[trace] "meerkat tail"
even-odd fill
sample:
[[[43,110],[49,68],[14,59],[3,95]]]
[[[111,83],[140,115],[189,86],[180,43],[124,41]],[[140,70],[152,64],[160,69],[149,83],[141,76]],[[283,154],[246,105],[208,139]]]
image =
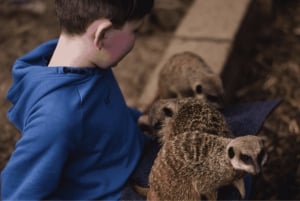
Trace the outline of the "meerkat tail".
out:
[[[244,199],[245,199],[246,192],[245,191],[245,186],[244,179],[242,178],[238,180],[235,180],[233,183],[233,184],[238,190],[243,200]]]
[[[138,185],[133,185],[133,189],[139,194],[145,197],[147,197],[147,192],[148,194],[149,188],[147,187],[142,187]]]

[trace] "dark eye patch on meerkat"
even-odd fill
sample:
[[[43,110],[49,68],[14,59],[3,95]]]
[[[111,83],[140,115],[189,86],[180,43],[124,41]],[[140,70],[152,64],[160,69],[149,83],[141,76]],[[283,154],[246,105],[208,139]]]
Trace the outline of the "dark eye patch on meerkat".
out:
[[[199,85],[201,84],[197,85],[195,90],[197,94],[202,94],[203,90],[201,85]]]
[[[231,160],[235,155],[235,153],[233,147],[230,147],[228,150],[228,155]]]
[[[164,106],[163,111],[165,115],[165,116],[170,117],[174,116],[173,115],[173,111],[169,108],[165,107]]]
[[[251,164],[252,163],[252,159],[249,155],[243,154],[241,153],[239,157],[240,157],[241,161],[242,161],[246,164]]]
[[[157,131],[162,129],[163,124],[163,120],[158,120],[152,123],[153,129]],[[174,114],[171,108],[165,107],[164,108],[163,106],[162,111],[165,117],[172,117]]]

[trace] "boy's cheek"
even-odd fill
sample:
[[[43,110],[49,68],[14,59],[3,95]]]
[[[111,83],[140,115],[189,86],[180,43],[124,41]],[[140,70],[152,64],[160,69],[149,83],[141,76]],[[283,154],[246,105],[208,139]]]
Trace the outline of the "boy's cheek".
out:
[[[112,46],[108,49],[106,49],[110,52],[111,58],[112,59],[116,61],[120,60],[125,56],[133,49],[134,45],[134,39],[126,37],[123,37],[123,38],[115,41],[115,45]]]

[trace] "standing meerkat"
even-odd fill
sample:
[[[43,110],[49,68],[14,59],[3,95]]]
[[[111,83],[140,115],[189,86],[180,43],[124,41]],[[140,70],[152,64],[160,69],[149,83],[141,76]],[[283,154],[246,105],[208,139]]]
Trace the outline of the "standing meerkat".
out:
[[[202,195],[209,199],[214,200],[216,199],[218,188],[230,184],[234,184],[240,192],[242,197],[245,197],[245,192],[243,180],[244,173],[257,174],[260,170],[261,166],[266,162],[266,156],[262,139],[255,136],[247,136],[236,138],[232,135],[222,114],[214,107],[200,99],[190,98],[184,98],[182,99],[169,99],[157,101],[151,108],[149,112],[150,123],[154,129],[153,133],[158,136],[162,146],[159,152],[149,175],[149,189],[147,197],[148,200],[165,200],[184,199],[199,200]]]
[[[174,98],[178,98],[193,97],[206,100],[207,101],[218,107],[222,106],[224,91],[222,81],[219,75],[213,72],[210,67],[200,56],[195,54],[191,52],[183,52],[174,55],[165,63],[161,71],[159,76],[158,87],[158,99]]]
[[[245,173],[257,174],[266,160],[266,156],[263,147],[264,147],[262,139],[252,135],[235,138],[230,138],[222,137],[203,132],[195,131],[190,131],[181,133],[163,143],[161,148],[155,160],[150,173],[149,180],[149,190],[147,196],[147,200],[200,200],[202,196],[209,200],[217,200],[217,193],[219,188],[231,184],[237,187],[240,193],[242,198],[246,197],[243,177]]]

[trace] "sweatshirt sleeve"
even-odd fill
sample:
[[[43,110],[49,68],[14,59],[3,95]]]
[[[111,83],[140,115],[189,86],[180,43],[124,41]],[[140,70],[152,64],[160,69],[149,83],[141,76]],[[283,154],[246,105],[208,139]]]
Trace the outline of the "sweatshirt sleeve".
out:
[[[28,121],[24,128],[21,139],[17,143],[14,151],[1,176],[2,184],[2,200],[42,200],[48,197],[56,188],[59,183],[64,164],[65,163],[69,153],[75,143],[74,138],[78,129],[68,123],[67,118],[63,118],[63,114],[56,112],[51,112],[37,111],[29,116]]]
[[[138,119],[142,114],[139,110],[129,107],[128,108],[132,116],[137,123]]]

